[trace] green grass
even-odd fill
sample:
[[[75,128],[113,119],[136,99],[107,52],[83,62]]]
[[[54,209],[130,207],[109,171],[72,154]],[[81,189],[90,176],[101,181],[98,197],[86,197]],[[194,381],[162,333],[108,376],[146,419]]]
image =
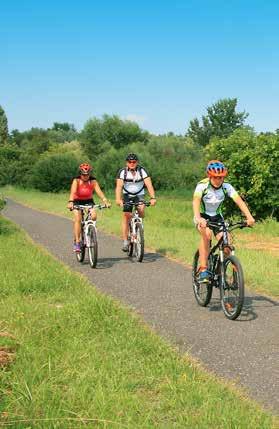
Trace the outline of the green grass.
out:
[[[24,233],[7,221],[0,219],[1,230],[0,239],[0,261],[2,268],[0,295],[0,333],[7,335],[0,337],[0,347],[9,346],[14,352],[14,362],[0,370],[0,426],[16,428],[76,428],[80,427],[109,428],[184,428],[214,428],[257,429],[276,428],[277,421],[232,387],[222,384],[202,370],[187,356],[182,356],[147,328],[139,318],[118,303],[96,291],[83,277],[70,271],[43,250],[32,244]]]
[[[145,234],[147,246],[165,255],[175,258],[191,266],[193,254],[198,245],[199,237],[193,225],[191,194],[187,191],[183,193],[173,194],[169,198],[166,193],[159,194],[158,205],[154,208],[146,209]],[[246,285],[255,290],[273,297],[279,298],[279,262],[278,249],[279,223],[271,219],[258,224],[251,230],[247,229],[235,234],[234,241],[237,250],[237,254],[240,258],[244,269]],[[59,194],[41,193],[37,191],[20,189],[8,187],[2,190],[5,195],[32,207],[69,217],[73,216],[65,209],[69,194]],[[120,236],[121,209],[114,204],[110,211],[99,213],[99,228]],[[247,242],[253,240],[263,244],[264,250],[251,249],[247,248]],[[267,249],[275,244],[277,248],[277,252],[271,252]],[[111,192],[110,198],[114,203],[114,196]]]

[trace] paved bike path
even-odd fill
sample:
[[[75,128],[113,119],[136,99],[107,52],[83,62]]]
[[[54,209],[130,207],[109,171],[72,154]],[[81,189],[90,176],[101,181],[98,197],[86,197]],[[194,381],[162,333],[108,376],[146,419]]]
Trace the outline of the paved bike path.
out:
[[[221,310],[217,291],[214,292],[211,304],[206,308],[202,308],[197,305],[193,296],[191,282],[191,270],[156,253],[147,253],[142,263],[132,262],[121,250],[121,242],[118,238],[99,232],[99,261],[96,269],[92,270],[86,258],[84,265],[78,264],[72,251],[72,222],[68,219],[31,209],[9,200],[3,214],[26,230],[33,240],[46,248],[54,255],[73,269],[85,275],[99,290],[120,300],[135,310],[146,322],[183,352],[188,352],[202,362],[204,366],[223,378],[232,380],[246,389],[248,394],[274,413],[279,415],[279,302],[260,295],[256,295],[246,290],[246,298],[243,312],[237,321],[228,321]]]

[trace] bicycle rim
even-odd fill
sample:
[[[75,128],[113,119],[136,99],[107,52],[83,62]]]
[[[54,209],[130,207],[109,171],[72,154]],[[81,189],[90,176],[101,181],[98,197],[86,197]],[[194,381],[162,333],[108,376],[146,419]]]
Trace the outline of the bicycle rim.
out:
[[[234,256],[228,256],[224,262],[224,283],[220,289],[221,297],[221,303],[223,311],[226,317],[231,320],[235,320],[241,313],[244,301],[244,280],[243,271],[240,263],[238,259]]]
[[[88,229],[88,236],[89,242],[88,251],[89,261],[91,268],[95,268],[97,264],[98,253],[98,249],[97,236],[95,228],[92,226],[91,225]]]
[[[144,234],[143,229],[141,224],[138,224],[136,230],[136,240],[135,247],[136,259],[138,262],[142,262],[144,254]]]
[[[199,260],[199,251],[197,251],[194,257],[193,265],[192,270],[192,282],[194,294],[196,300],[199,305],[205,307],[208,305],[211,299],[212,295],[212,286],[211,282],[207,283],[199,283],[197,279],[198,275],[198,270],[200,265]]]
[[[132,243],[131,232],[129,229],[128,239],[129,245],[127,255],[131,258],[132,258],[134,251],[134,243]]]

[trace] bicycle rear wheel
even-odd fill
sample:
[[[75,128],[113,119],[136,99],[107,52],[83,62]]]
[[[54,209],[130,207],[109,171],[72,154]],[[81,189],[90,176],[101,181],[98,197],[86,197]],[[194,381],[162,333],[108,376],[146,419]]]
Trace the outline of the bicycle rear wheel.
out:
[[[195,299],[200,306],[206,307],[209,303],[211,299],[212,295],[212,285],[211,281],[207,283],[201,283],[197,280],[199,272],[198,270],[200,265],[199,258],[199,252],[198,250],[195,254],[193,262],[192,273],[192,281]]]
[[[231,320],[235,320],[241,313],[244,301],[244,277],[243,272],[240,261],[234,256],[228,256],[224,262],[224,284],[220,286],[220,291],[221,303],[223,311],[226,317]]]
[[[143,229],[142,224],[138,223],[136,227],[136,236],[135,251],[136,259],[138,262],[142,262],[144,254],[144,233]]]
[[[78,262],[82,263],[84,261],[85,253],[85,249],[84,236],[83,231],[82,229],[81,235],[80,248],[80,252],[76,252],[76,257],[78,261]]]
[[[91,268],[95,268],[97,264],[98,252],[98,247],[96,230],[93,225],[90,225],[88,229],[88,242],[89,246],[88,247],[88,251],[89,261]]]

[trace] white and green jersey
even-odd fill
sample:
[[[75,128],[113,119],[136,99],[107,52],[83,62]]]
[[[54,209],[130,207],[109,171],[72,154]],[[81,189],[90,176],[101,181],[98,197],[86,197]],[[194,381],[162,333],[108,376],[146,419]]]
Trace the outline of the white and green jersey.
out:
[[[210,183],[209,178],[206,178],[198,183],[194,192],[194,197],[201,197],[201,213],[204,213],[210,216],[215,216],[222,213],[222,205],[227,195],[234,200],[238,197],[238,193],[230,183],[224,182],[221,187],[217,189],[213,187]]]

